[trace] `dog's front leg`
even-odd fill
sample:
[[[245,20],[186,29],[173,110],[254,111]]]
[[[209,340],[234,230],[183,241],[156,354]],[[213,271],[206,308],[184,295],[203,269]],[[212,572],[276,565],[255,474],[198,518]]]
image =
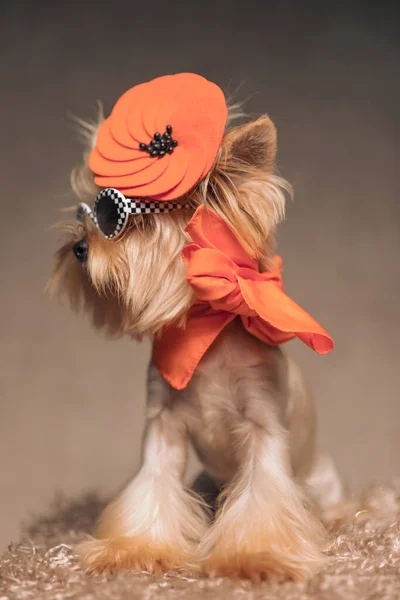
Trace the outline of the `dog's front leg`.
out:
[[[253,398],[247,397],[244,410],[237,417],[237,422],[232,433],[239,466],[238,472],[223,493],[224,501],[213,525],[200,544],[198,558],[207,574],[249,578],[254,580],[269,579],[304,579],[316,571],[325,561],[322,551],[324,543],[324,531],[320,524],[305,507],[301,490],[293,480],[289,460],[288,434],[279,421],[273,399],[269,403],[256,392]]]
[[[83,542],[79,548],[82,564],[88,571],[111,572],[121,569],[152,572],[168,570],[181,566],[191,557],[206,526],[205,515],[198,499],[183,486],[182,480],[186,465],[188,441],[185,426],[169,404],[169,390],[167,384],[150,368],[149,387],[149,416],[143,442],[142,465],[138,473],[128,486],[105,510],[101,517],[93,540]]]

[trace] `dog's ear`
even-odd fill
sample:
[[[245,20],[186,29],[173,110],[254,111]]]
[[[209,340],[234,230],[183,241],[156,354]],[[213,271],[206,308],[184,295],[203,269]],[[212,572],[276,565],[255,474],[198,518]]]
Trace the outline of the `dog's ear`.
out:
[[[229,131],[225,136],[226,150],[231,161],[237,161],[243,166],[249,165],[249,167],[262,170],[266,172],[271,172],[273,168],[275,160],[277,147],[277,138],[276,129],[272,121],[268,116],[264,115],[256,120],[237,127]]]
[[[272,256],[274,244],[274,232],[276,225],[284,218],[285,195],[291,195],[291,188],[289,184],[274,173],[277,144],[277,138],[275,126],[267,115],[232,129],[225,134],[217,160],[209,178],[204,181],[205,188],[200,195],[200,201],[204,202],[230,225],[244,247],[251,256],[258,258]]]

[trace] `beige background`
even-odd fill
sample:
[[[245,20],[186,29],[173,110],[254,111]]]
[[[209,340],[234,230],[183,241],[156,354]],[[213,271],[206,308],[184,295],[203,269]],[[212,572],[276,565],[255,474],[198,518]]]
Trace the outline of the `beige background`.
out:
[[[19,523],[33,512],[43,512],[58,491],[72,497],[89,490],[114,491],[137,467],[143,417],[144,373],[150,347],[128,341],[106,342],[95,335],[84,320],[51,303],[43,293],[57,239],[47,228],[59,218],[59,209],[73,202],[68,183],[69,171],[79,159],[80,148],[67,116],[69,111],[85,118],[94,116],[96,99],[103,99],[107,111],[119,95],[131,85],[167,72],[198,71],[232,92],[241,84],[237,97],[247,100],[247,109],[255,115],[268,110],[280,133],[279,170],[295,185],[295,202],[288,207],[286,224],[280,230],[280,251],[284,258],[287,290],[335,336],[336,350],[322,358],[294,341],[290,348],[312,380],[319,408],[321,437],[326,448],[333,453],[343,474],[353,486],[384,479],[399,473],[399,288],[399,57],[398,16],[389,3],[359,11],[326,3],[258,3],[223,2],[180,7],[178,3],[156,1],[145,5],[115,1],[108,10],[99,2],[94,10],[75,4],[16,3],[1,10],[1,167],[1,315],[0,545],[18,536]]]

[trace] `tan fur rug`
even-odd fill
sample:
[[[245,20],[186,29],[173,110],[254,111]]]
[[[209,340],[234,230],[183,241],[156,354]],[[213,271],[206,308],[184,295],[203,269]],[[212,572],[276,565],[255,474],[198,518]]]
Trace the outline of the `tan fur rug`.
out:
[[[253,584],[247,581],[232,581],[219,578],[211,580],[184,572],[159,576],[143,574],[121,573],[113,577],[86,575],[77,565],[73,546],[85,536],[81,533],[90,531],[103,503],[95,497],[88,497],[77,503],[59,501],[50,516],[38,520],[27,529],[23,540],[17,544],[11,544],[0,560],[0,600],[71,600],[121,600],[182,599],[198,600],[207,598],[266,600],[272,599],[301,600],[308,598],[323,600],[374,599],[372,600],[400,599],[400,501],[399,486],[394,485],[385,487],[374,487],[343,505],[331,532],[331,541],[327,550],[330,562],[321,573],[308,582],[300,584],[287,583],[283,584],[269,583]]]

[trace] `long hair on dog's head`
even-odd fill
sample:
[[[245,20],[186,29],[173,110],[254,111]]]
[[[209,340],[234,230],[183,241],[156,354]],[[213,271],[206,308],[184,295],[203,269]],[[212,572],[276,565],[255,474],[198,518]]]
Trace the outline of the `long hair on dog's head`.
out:
[[[254,121],[228,129],[224,137],[214,165],[204,180],[179,201],[183,203],[188,202],[192,208],[161,214],[132,215],[129,219],[129,223],[122,235],[116,240],[106,240],[88,218],[83,223],[72,221],[59,224],[68,237],[57,253],[54,271],[49,283],[50,292],[58,296],[67,296],[73,309],[88,312],[94,326],[114,335],[126,333],[139,338],[147,334],[155,336],[170,322],[184,325],[187,312],[193,300],[192,292],[186,280],[186,268],[181,257],[182,246],[190,239],[184,229],[200,203],[208,206],[228,223],[248,253],[259,260],[261,270],[267,269],[274,250],[274,232],[277,224],[284,218],[285,193],[291,194],[291,185],[274,173],[276,150],[276,129],[269,117],[264,116]],[[94,146],[98,129],[104,119],[101,113],[98,122],[92,125],[84,124],[88,145],[82,166],[72,172],[72,187],[79,200],[91,204],[100,190],[94,183],[94,176],[87,164],[88,154]],[[84,238],[88,249],[88,257],[84,265],[79,263],[72,251],[74,244]]]

